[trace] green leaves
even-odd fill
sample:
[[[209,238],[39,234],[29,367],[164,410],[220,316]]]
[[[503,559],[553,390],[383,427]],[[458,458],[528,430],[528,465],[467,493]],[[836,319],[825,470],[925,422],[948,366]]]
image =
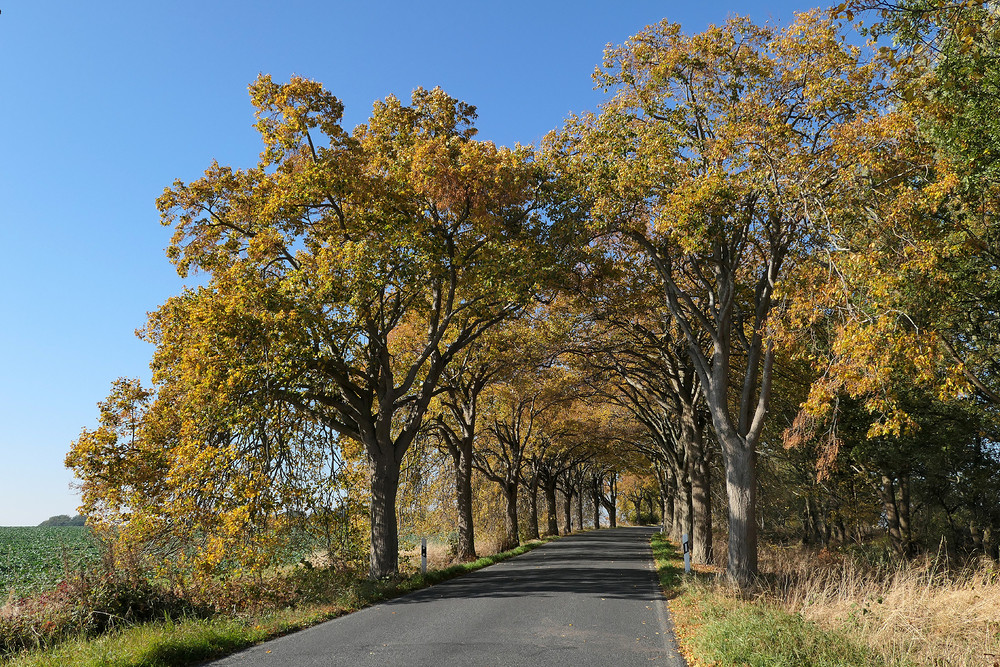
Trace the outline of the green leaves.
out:
[[[73,526],[57,527],[0,527],[0,591],[13,591],[19,595],[46,590],[54,587],[67,573],[67,566],[71,569],[88,566],[99,559],[98,543],[89,528]]]

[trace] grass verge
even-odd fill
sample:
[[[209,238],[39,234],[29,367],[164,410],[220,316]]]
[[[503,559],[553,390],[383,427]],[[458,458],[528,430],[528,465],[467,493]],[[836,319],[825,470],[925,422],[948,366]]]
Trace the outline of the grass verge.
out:
[[[667,596],[682,653],[692,667],[737,665],[750,667],[863,666],[897,665],[901,667],[907,663],[888,662],[874,650],[855,641],[845,633],[823,628],[797,614],[787,612],[765,598],[743,599],[719,582],[714,574],[684,574],[682,557],[664,535],[654,534],[652,545],[662,587]]]
[[[165,620],[116,630],[95,638],[71,639],[49,648],[9,657],[0,663],[8,667],[182,667],[221,657],[250,646],[360,609],[376,602],[400,596],[525,553],[555,538],[549,538],[524,544],[515,549],[444,568],[395,580],[374,582],[360,579],[351,587],[341,591],[327,603],[317,603],[260,615],[206,619]]]

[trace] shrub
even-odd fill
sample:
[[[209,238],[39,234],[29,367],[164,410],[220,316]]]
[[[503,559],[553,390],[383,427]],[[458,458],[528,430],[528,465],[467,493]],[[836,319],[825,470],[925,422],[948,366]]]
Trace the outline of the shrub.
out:
[[[0,611],[0,656],[28,648],[48,646],[71,636],[91,636],[115,627],[140,623],[156,619],[201,615],[208,613],[208,609],[182,597],[164,585],[154,583],[151,579],[111,569],[99,568],[96,574],[81,572],[68,576],[53,589],[39,594],[9,599]]]

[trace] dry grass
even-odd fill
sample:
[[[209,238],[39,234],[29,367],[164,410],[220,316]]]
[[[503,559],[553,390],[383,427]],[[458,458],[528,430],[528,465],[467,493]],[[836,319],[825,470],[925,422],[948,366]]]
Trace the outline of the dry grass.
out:
[[[950,567],[944,558],[929,558],[916,562],[875,566],[825,551],[816,552],[797,549],[770,548],[762,550],[760,566],[768,593],[778,598],[787,609],[826,627],[843,629],[876,650],[891,662],[911,662],[924,665],[1000,666],[1000,571],[992,561],[983,561],[960,568]]]
[[[443,569],[458,562],[451,555],[448,543],[430,540],[427,546],[428,570]],[[399,569],[404,574],[413,574],[420,570],[421,561],[420,548],[419,544],[411,549],[400,549],[399,554]],[[308,555],[305,559],[313,566],[319,568],[326,568],[332,566],[334,562],[325,550],[320,550]],[[497,550],[480,550],[485,555],[493,555]],[[292,569],[293,566],[285,569]]]
[[[427,546],[427,570],[434,570],[443,569],[458,562],[452,557],[448,543],[429,540]],[[419,544],[412,549],[399,551],[399,562],[400,570],[405,573],[412,573],[420,571],[421,561],[421,549]]]

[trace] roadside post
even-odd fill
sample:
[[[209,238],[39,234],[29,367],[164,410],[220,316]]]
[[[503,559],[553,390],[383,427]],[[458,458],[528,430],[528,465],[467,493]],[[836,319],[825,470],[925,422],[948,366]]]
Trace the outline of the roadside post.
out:
[[[427,538],[421,538],[421,574],[425,574],[427,569]]]
[[[688,534],[684,533],[682,537],[685,574],[691,574],[691,562],[689,538]]]

